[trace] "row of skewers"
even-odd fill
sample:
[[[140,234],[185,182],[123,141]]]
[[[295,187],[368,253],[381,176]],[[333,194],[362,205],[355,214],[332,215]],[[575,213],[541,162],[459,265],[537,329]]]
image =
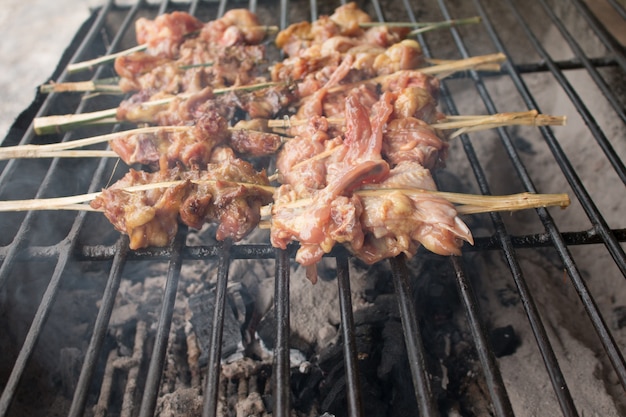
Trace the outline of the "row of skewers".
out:
[[[218,223],[216,239],[242,240],[254,227],[269,227],[271,244],[282,249],[295,240],[300,244],[295,260],[312,268],[311,279],[315,279],[314,265],[339,242],[368,264],[403,253],[412,257],[420,245],[441,255],[458,255],[464,241],[472,243],[471,233],[458,214],[570,204],[566,195],[522,195],[503,197],[472,196],[437,191],[430,170],[444,166],[450,140],[463,133],[507,125],[562,125],[566,118],[540,115],[533,111],[484,116],[444,116],[438,109],[439,79],[457,71],[497,68],[504,58],[498,54],[457,61],[428,61],[423,57],[419,43],[407,37],[412,27],[400,24],[377,25],[352,2],[315,21],[297,23],[276,34],[275,42],[286,58],[277,63],[266,62],[264,41],[275,29],[261,25],[254,14],[246,10],[231,10],[222,17],[206,24],[181,11],[160,16],[153,20],[139,19],[135,25],[139,47],[115,57],[115,69],[121,79],[107,90],[133,94],[116,108],[87,114],[38,118],[34,123],[37,134],[62,131],[92,123],[121,122],[149,125],[113,134],[50,145],[27,145],[0,149],[0,159],[27,157],[119,157],[132,168],[121,180],[99,193],[55,199],[3,202],[0,210],[83,209],[103,211],[116,229],[129,235],[131,248],[166,245],[174,238],[179,222],[198,228],[206,222]],[[103,85],[71,84],[45,86],[49,91],[92,90]],[[252,162],[259,158],[275,158],[276,173],[255,170]],[[78,149],[106,141],[112,150],[98,151]]]

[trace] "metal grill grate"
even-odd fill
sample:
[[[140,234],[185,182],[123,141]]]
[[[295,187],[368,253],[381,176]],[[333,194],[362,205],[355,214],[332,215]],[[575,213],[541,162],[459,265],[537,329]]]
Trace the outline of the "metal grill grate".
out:
[[[563,2],[537,1],[532,2],[475,0],[460,11],[457,2],[440,0],[417,6],[406,0],[401,3],[372,1],[363,7],[379,20],[405,20],[416,21],[454,18],[468,11],[483,18],[479,28],[452,28],[443,35],[427,35],[419,39],[427,56],[463,58],[482,50],[504,52],[510,59],[502,72],[494,74],[471,72],[442,83],[444,112],[458,115],[468,103],[456,99],[460,84],[475,90],[475,107],[491,113],[520,109],[502,103],[492,87],[497,80],[505,80],[516,103],[529,109],[542,110],[529,83],[534,75],[550,77],[550,85],[566,97],[575,113],[568,117],[582,120],[588,138],[595,141],[589,152],[604,152],[603,174],[609,178],[603,193],[614,193],[616,205],[623,201],[626,176],[622,143],[626,125],[624,92],[618,88],[626,75],[626,52],[583,0]],[[203,416],[216,415],[224,314],[229,265],[234,259],[275,259],[275,288],[276,342],[273,376],[273,416],[290,416],[289,323],[289,283],[291,251],[278,251],[267,245],[228,244],[195,246],[186,245],[186,230],[182,229],[172,247],[130,251],[125,236],[114,243],[87,236],[90,225],[101,220],[91,213],[33,213],[9,215],[3,225],[7,230],[0,249],[0,291],[2,303],[9,305],[3,290],[22,275],[23,269],[32,263],[41,264],[48,283],[10,366],[0,399],[0,416],[9,415],[23,375],[32,358],[67,272],[73,264],[94,260],[109,272],[69,412],[72,417],[85,414],[90,386],[97,370],[123,269],[131,261],[168,261],[167,280],[138,416],[151,416],[155,411],[181,267],[188,260],[219,259],[216,299],[205,387]],[[556,255],[595,330],[621,388],[626,390],[626,367],[623,356],[607,323],[605,308],[594,299],[584,265],[578,264],[579,245],[608,253],[614,265],[606,270],[619,294],[623,294],[626,259],[621,242],[626,240],[625,224],[606,218],[606,207],[599,207],[595,200],[599,190],[589,190],[562,143],[569,140],[550,128],[541,127],[539,139],[549,149],[552,163],[590,227],[582,223],[573,230],[559,226],[565,215],[539,208],[530,222],[537,222],[543,228],[518,235],[510,230],[520,230],[502,215],[489,214],[488,232],[477,237],[474,247],[466,247],[464,258],[451,258],[459,293],[496,416],[513,416],[513,407],[488,338],[487,326],[479,307],[479,296],[463,262],[467,256],[497,251],[507,265],[563,415],[580,415],[539,310],[518,253],[528,248],[547,248]],[[0,197],[39,198],[96,191],[107,183],[112,164],[105,159],[96,164],[56,160],[46,163],[11,160],[1,165]],[[132,44],[132,24],[138,15],[154,15],[182,8],[206,20],[222,15],[228,8],[241,7],[242,3],[172,3],[164,1],[156,6],[141,1],[129,7],[109,2],[97,12],[87,33],[80,40],[70,61],[78,62],[99,54],[116,52]],[[420,416],[439,416],[438,406],[432,392],[420,327],[411,296],[408,270],[403,259],[390,260]],[[339,248],[330,255],[336,259],[344,353],[348,416],[368,415],[362,407],[350,293],[350,269],[348,255]],[[259,13],[263,22],[285,27],[288,23],[329,13],[337,4],[294,2],[258,2],[253,0],[243,5]],[[496,136],[517,182],[511,191],[548,192],[537,185],[537,170],[522,153],[516,131],[500,127]],[[475,186],[482,194],[493,194],[493,177],[480,152],[485,148],[475,139],[463,134],[459,148],[475,177]],[[68,99],[52,93],[38,109],[36,116],[89,111],[108,104],[109,99]],[[621,120],[619,128],[607,131],[586,93],[571,81],[570,73],[587,73],[589,85],[608,101],[609,116]],[[537,26],[543,23],[556,31],[571,51],[571,56],[561,56],[536,36]],[[568,16],[595,38],[600,55],[591,55],[563,16]],[[526,45],[524,57],[512,44],[508,23]],[[30,127],[18,140],[20,144],[39,143]],[[626,15],[619,1],[609,1],[622,20]],[[94,79],[105,78],[110,68],[103,67],[95,71]],[[529,21],[529,9],[541,16],[540,23]],[[76,134],[70,133],[49,140],[72,140]],[[55,231],[40,232],[47,224],[55,224]],[[63,71],[57,82],[68,80],[72,77]],[[32,181],[20,180],[32,174]],[[90,174],[76,179],[85,170]]]

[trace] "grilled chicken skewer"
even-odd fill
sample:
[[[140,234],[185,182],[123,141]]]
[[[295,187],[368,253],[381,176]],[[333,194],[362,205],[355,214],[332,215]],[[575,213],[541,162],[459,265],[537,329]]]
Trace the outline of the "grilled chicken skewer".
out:
[[[137,157],[141,153],[132,148],[141,146],[137,140],[149,141],[155,149],[163,148],[162,143],[176,141],[174,134],[178,133],[178,137],[187,137],[195,143],[207,143],[201,138],[206,135],[194,137],[194,126],[157,126],[136,129],[60,143],[41,145],[22,145],[0,148],[0,160],[26,158],[83,157],[121,157],[128,164],[140,163],[147,165],[157,163],[159,158],[148,159]],[[447,138],[452,139],[464,133],[516,125],[541,126],[563,126],[566,121],[565,116],[555,116],[539,114],[534,110],[523,112],[512,112],[488,115],[447,116],[428,127],[438,130],[455,130]],[[269,132],[269,128],[284,128],[306,124],[305,120],[260,120],[243,122],[240,127],[226,128],[230,132],[231,144],[237,152],[259,156],[274,154],[282,144],[292,138]],[[74,150],[102,142],[116,143],[113,148],[120,151],[92,150]],[[335,125],[344,125],[345,118],[327,118],[329,123]],[[325,158],[333,152],[338,151],[340,147],[335,147],[325,154],[316,156],[316,159]]]
[[[34,120],[35,131],[38,135],[62,132],[81,126],[107,119],[115,122],[115,117],[119,115],[119,107],[90,113],[39,117]],[[502,62],[506,58],[501,54],[491,54],[433,66],[422,69],[414,70],[417,74],[425,71],[430,74],[436,74],[439,70],[448,74],[455,71],[463,71],[475,68],[482,65]],[[146,122],[152,122],[151,118],[158,111],[163,109],[176,100],[185,100],[192,96],[191,94],[182,94],[175,96],[170,96],[158,100],[146,101],[138,104],[140,108],[136,113],[141,117],[120,120],[119,116],[117,121]],[[213,94],[218,95],[231,92],[263,90],[274,87],[281,87],[280,83],[271,82],[259,84],[212,90]],[[362,81],[358,84],[363,84],[368,82],[377,83],[390,78],[394,74]],[[348,88],[339,85],[335,91]]]

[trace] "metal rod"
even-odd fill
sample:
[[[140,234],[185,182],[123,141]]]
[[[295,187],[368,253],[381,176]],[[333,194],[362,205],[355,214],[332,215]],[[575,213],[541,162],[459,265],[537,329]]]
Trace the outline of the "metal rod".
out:
[[[623,45],[621,45],[598,19],[589,8],[585,2],[580,0],[571,0],[571,1],[591,27],[602,42],[612,52],[623,71],[626,71],[626,50]]]
[[[563,376],[533,300],[525,281],[510,239],[501,217],[498,213],[492,213],[491,218],[496,230],[496,236],[507,260],[512,275],[520,293],[520,297],[522,301],[534,335],[541,351],[544,362],[552,381],[553,387],[562,409],[566,415],[573,416],[577,415],[572,398]],[[481,191],[484,194],[491,194],[486,175],[482,168],[478,157],[468,137],[464,134],[461,139],[465,151]],[[480,94],[490,111],[497,111],[481,79],[473,72],[472,77]],[[453,36],[462,56],[467,57],[468,52],[457,30],[453,28],[452,32]],[[456,107],[450,95],[445,93],[448,89],[443,85],[444,96],[446,105],[451,114],[458,114]],[[515,164],[521,165],[521,161],[512,145],[508,149]],[[510,143],[511,139],[503,128],[499,133],[505,144]],[[445,18],[451,18],[445,6],[441,5]],[[524,168],[520,166],[519,170],[525,175]]]
[[[217,406],[220,376],[221,372],[221,359],[224,319],[226,304],[226,300],[228,276],[230,261],[230,249],[232,242],[228,240],[222,243],[218,262],[217,281],[215,300],[215,306],[212,323],[209,346],[205,346],[209,354],[208,358],[206,387],[204,394],[203,417],[213,417],[217,415]]]
[[[451,261],[454,268],[457,281],[457,287],[461,299],[465,308],[465,312],[479,359],[481,363],[485,378],[493,403],[495,415],[500,416],[513,416],[513,410],[505,387],[492,349],[486,337],[486,330],[483,323],[480,319],[479,309],[475,294],[472,287],[463,270],[460,258],[456,257],[450,257]]]
[[[102,302],[94,324],[94,329],[85,356],[83,364],[68,416],[71,417],[78,417],[84,414],[87,397],[89,390],[105,337],[119,287],[123,268],[125,264],[129,250],[127,236],[121,236],[116,245],[116,253],[109,274],[102,298]]]
[[[398,257],[390,259],[395,291],[398,303],[402,324],[409,363],[411,370],[412,380],[420,416],[438,416],[439,414],[430,386],[430,378],[426,370],[425,353],[420,330],[413,301],[411,297],[411,291],[408,279],[408,271],[406,264],[404,254]]]
[[[547,5],[545,0],[538,0],[545,12],[550,18],[552,22],[559,31],[574,53],[582,63],[585,68],[600,90],[610,103],[622,122],[626,124],[626,111],[622,105],[604,79],[593,65],[573,36],[567,30],[564,24],[556,16],[552,8]],[[560,71],[561,70],[553,60],[550,60],[549,68],[556,68]]]
[[[352,310],[352,304],[349,273],[349,266],[347,258],[344,256],[336,257],[339,303],[342,334],[344,344],[343,346],[346,380],[347,410],[350,417],[363,416],[361,390],[357,365],[357,352],[355,336],[355,327]]]
[[[274,352],[273,375],[273,406],[272,415],[278,417],[287,417],[291,415],[290,408],[290,349],[289,345],[290,329],[289,296],[289,280],[290,276],[289,265],[289,255],[287,251],[276,249],[275,293],[274,306],[275,310],[276,332],[276,336]]]
[[[626,390],[626,365],[623,357],[607,327],[605,322],[585,284],[583,279],[560,233],[546,209],[537,209],[546,230],[550,235],[555,247],[561,258],[572,282],[596,330],[622,385]],[[540,129],[545,139],[578,198],[583,208],[594,224],[596,231],[602,238],[622,273],[626,274],[626,262],[624,262],[624,253],[591,199],[553,135],[551,129]],[[538,108],[526,85],[513,66],[508,66],[510,76],[524,100],[530,108]],[[508,55],[506,49],[494,29],[479,0],[473,0],[491,38],[498,50]],[[526,187],[532,186],[531,180],[520,175]]]
[[[150,417],[154,415],[159,391],[161,378],[165,363],[165,357],[176,297],[177,290],[182,262],[181,252],[185,241],[186,227],[180,227],[177,235],[171,246],[173,251],[168,270],[162,302],[162,306],[155,337],[154,345],[150,359],[144,392],[139,413],[139,417]]]
[[[533,46],[563,89],[589,129],[598,144],[606,156],[615,171],[624,184],[626,184],[626,166],[616,152],[614,148],[585,104],[574,88],[561,71],[554,63],[552,59],[540,42],[531,30],[527,23],[520,14],[517,8],[512,1],[508,0],[508,3],[513,14],[520,23],[520,25]]]

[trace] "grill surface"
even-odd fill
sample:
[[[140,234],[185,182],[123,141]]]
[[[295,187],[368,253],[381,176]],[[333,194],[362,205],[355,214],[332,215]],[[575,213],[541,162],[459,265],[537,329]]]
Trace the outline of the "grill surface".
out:
[[[564,416],[582,415],[559,364],[553,339],[543,323],[548,312],[537,307],[535,299],[544,297],[531,283],[533,271],[519,256],[532,249],[548,255],[563,273],[564,287],[572,286],[586,315],[580,318],[595,329],[594,341],[611,369],[604,372],[619,391],[626,389],[626,365],[617,340],[625,341],[624,327],[608,325],[613,306],[624,305],[626,260],[622,244],[626,238],[626,225],[614,208],[623,203],[626,178],[623,143],[626,121],[623,86],[626,73],[626,52],[582,0],[554,2],[539,0],[533,2],[477,0],[462,6],[456,1],[404,2],[366,2],[362,7],[380,21],[429,21],[480,15],[483,22],[475,27],[456,28],[419,38],[427,56],[455,59],[483,53],[504,52],[510,59],[499,74],[469,72],[442,83],[442,107],[446,114],[514,111],[533,108],[546,113],[566,109],[569,123],[579,127],[584,148],[571,147],[570,138],[557,129],[499,129],[492,135],[464,135],[451,149],[450,170],[466,165],[475,177],[465,179],[471,191],[490,195],[519,192],[568,192],[575,204],[563,212],[544,209],[510,217],[497,214],[484,216],[473,247],[466,247],[462,258],[451,258],[459,294],[490,397],[494,416],[513,416],[513,408],[488,336],[488,324],[480,308],[481,288],[490,286],[490,275],[470,280],[469,261],[496,255],[509,272],[489,272],[506,276],[518,294],[532,334],[525,342],[535,343],[545,365],[549,385]],[[84,319],[94,330],[86,348],[69,415],[83,415],[90,404],[89,390],[100,365],[107,329],[125,266],[134,262],[167,262],[166,286],[148,366],[138,416],[154,415],[182,264],[192,260],[217,259],[219,263],[215,305],[204,396],[204,416],[216,415],[226,291],[231,259],[272,259],[275,263],[276,343],[273,374],[273,416],[290,416],[289,357],[289,278],[294,249],[282,252],[264,244],[190,245],[183,229],[171,247],[130,252],[125,236],[113,242],[110,236],[92,235],[89,230],[105,223],[101,215],[69,212],[32,212],[3,215],[0,255],[0,295],[4,311],[12,306],[8,288],[27,276],[45,280],[46,286],[29,316],[28,330],[14,341],[16,349],[5,356],[1,378],[0,416],[10,415],[26,368],[31,365],[48,318],[56,307],[58,289],[75,283],[70,271],[90,260],[109,273],[96,316]],[[152,16],[177,9],[187,10],[204,20],[216,18],[232,7],[248,7],[257,12],[264,23],[281,25],[331,13],[338,3],[256,2],[245,3],[174,3],[118,5],[113,1],[99,9],[75,43],[71,63],[133,46],[133,21],[139,16]],[[11,161],[1,164],[0,197],[6,199],[42,198],[98,191],[108,183],[113,161]],[[403,258],[390,261],[420,416],[440,415],[432,390],[416,309],[411,297],[410,275]],[[348,416],[368,415],[362,406],[350,293],[350,259],[338,248],[329,257],[336,259],[344,353]],[[52,94],[41,103],[36,116],[84,112],[116,106],[115,98],[69,97]],[[22,135],[8,136],[3,145],[49,142],[96,134],[93,130],[43,138],[34,137],[31,127]],[[593,298],[598,274],[612,286],[616,299],[610,306]],[[579,173],[586,159],[598,164],[595,184]],[[527,143],[547,149],[548,160],[537,160],[524,148]],[[496,151],[507,173],[490,171],[495,165],[485,152]],[[587,264],[589,257],[606,259],[606,267],[598,271]],[[547,85],[563,100],[559,104],[539,90]],[[94,72],[94,79],[110,77],[111,68],[104,66]],[[557,168],[553,177],[545,178],[543,163]],[[623,20],[624,8],[616,1],[608,2]],[[560,39],[561,49],[544,42],[547,37]],[[56,81],[74,80],[64,71]],[[499,181],[501,175],[512,180]]]

